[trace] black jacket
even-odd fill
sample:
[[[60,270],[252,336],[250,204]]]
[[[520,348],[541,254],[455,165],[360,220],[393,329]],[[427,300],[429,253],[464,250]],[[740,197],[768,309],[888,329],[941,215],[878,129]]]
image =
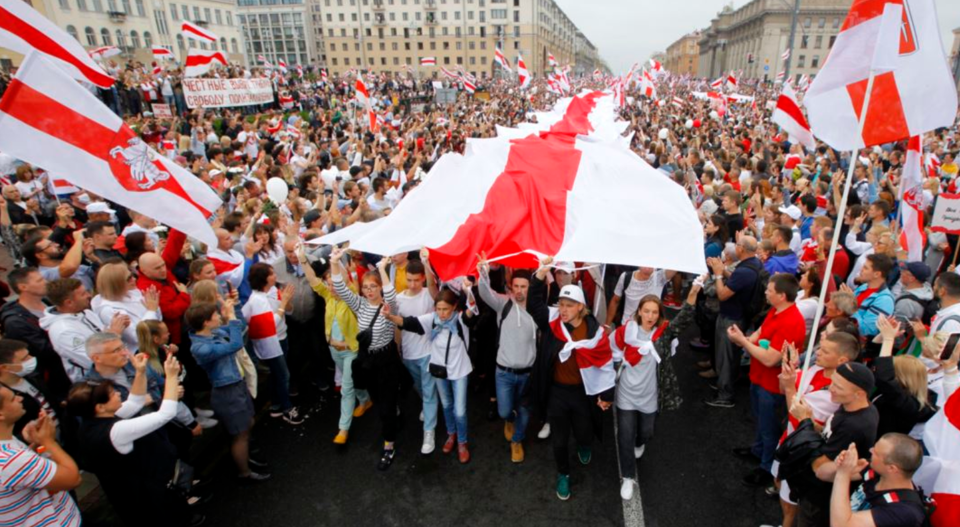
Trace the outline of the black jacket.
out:
[[[53,403],[58,404],[64,400],[71,384],[69,378],[65,372],[61,358],[54,349],[46,333],[40,326],[38,317],[16,301],[10,301],[0,309],[0,328],[4,337],[23,341],[27,343],[30,354],[38,359],[37,373],[41,375],[44,383],[48,388]]]
[[[877,434],[878,438],[889,432],[896,432],[904,434],[909,434],[916,424],[928,421],[936,412],[936,392],[928,391],[928,404],[921,406],[918,400],[904,389],[896,379],[893,362],[893,357],[877,357],[874,362],[876,385],[873,402],[879,413],[879,418]]]
[[[555,337],[550,327],[549,318],[549,311],[546,301],[546,283],[533,275],[531,279],[527,303],[527,311],[533,318],[540,330],[540,341],[531,381],[538,406],[541,410],[546,408],[552,385],[555,365],[564,342]],[[587,326],[587,339],[591,338],[599,331],[604,330],[594,316],[588,314],[583,321]],[[596,404],[591,406],[595,411],[593,417],[593,423],[597,437],[600,437],[602,412]],[[599,397],[603,401],[612,402],[614,398],[615,386],[591,398]],[[568,326],[568,331],[573,329]],[[587,397],[585,390],[583,395]]]

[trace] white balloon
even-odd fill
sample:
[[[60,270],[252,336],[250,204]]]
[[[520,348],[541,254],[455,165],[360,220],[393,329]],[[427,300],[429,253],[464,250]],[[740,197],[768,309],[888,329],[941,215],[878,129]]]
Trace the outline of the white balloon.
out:
[[[717,111],[715,110],[710,112],[710,117],[716,120],[719,119],[719,115]]]
[[[686,129],[691,129],[693,126],[693,121],[692,119],[688,119],[685,123],[685,125],[684,125]]]
[[[274,203],[279,204],[284,203],[288,196],[289,191],[287,183],[281,178],[274,177],[268,180],[266,186],[267,194]]]
[[[663,140],[667,139],[669,133],[667,128],[662,128],[661,130],[660,128],[658,135],[661,140]]]

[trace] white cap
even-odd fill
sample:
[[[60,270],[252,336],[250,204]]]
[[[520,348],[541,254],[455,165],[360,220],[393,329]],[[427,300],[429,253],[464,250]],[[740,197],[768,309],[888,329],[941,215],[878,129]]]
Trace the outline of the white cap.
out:
[[[568,284],[562,288],[559,294],[559,299],[568,299],[582,304],[586,304],[584,295],[582,290],[579,286],[572,284]]]
[[[87,204],[86,211],[88,214],[93,213],[108,213],[113,215],[117,212],[114,210],[109,208],[108,204],[104,202],[95,202],[88,205]]]
[[[223,173],[221,170],[217,169],[213,169],[209,171],[208,174],[210,177],[214,177],[219,175]]]
[[[788,215],[791,219],[796,220],[801,219],[802,214],[801,210],[795,205],[791,205],[787,207],[780,207],[779,210],[782,213]]]

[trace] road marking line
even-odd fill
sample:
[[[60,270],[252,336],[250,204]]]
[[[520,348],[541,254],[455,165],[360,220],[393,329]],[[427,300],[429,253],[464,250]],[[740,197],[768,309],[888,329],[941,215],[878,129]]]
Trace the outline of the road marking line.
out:
[[[624,519],[624,525],[627,527],[645,527],[645,522],[639,485],[639,478],[637,478],[635,491],[630,501],[621,500]],[[620,482],[622,483],[622,473],[620,473],[618,430],[617,409],[614,403],[613,408],[614,432],[614,440],[615,450],[617,454],[617,462],[618,472],[621,478]]]

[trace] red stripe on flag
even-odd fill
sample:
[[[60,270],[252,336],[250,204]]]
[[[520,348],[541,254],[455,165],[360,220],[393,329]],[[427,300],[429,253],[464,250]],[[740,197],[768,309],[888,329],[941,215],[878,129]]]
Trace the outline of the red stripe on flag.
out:
[[[110,152],[113,147],[126,147],[129,140],[138,136],[124,123],[119,130],[112,130],[64,105],[14,78],[10,84],[4,96],[0,101],[0,110],[40,132],[64,142],[109,164],[112,175],[123,188],[130,192],[150,192],[155,190],[164,189],[191,204],[206,217],[210,216],[210,212],[193,200],[186,192],[172,173],[169,178],[158,182],[154,187],[144,190],[129,174],[129,167],[125,166],[123,161],[110,156]],[[157,155],[155,163],[163,163],[162,158]]]
[[[207,257],[208,259],[214,265],[216,274],[219,275],[230,272],[240,266],[242,262],[236,263],[229,262]]]
[[[811,129],[805,117],[800,109],[794,101],[789,97],[781,95],[778,99],[776,109],[781,110],[789,116],[804,128],[808,130]]]
[[[220,62],[221,64],[226,65],[227,61],[224,55],[220,51],[209,55],[188,55],[185,63],[186,67],[199,66],[206,65],[214,61]]]
[[[251,339],[262,339],[275,336],[277,335],[276,325],[273,312],[266,312],[251,316],[248,326],[248,334]]]
[[[935,527],[945,527],[956,526],[956,519],[960,517],[960,495],[944,493],[932,492],[931,497],[936,503],[936,507],[930,518],[931,525]]]
[[[73,65],[91,82],[102,87],[110,87],[115,83],[115,79],[91,67],[84,63],[54,40],[31,25],[17,17],[7,10],[0,7],[0,28],[16,35],[41,52]]]
[[[13,79],[0,103],[0,110],[42,132],[65,142],[98,158],[105,158],[109,150],[116,144],[115,137],[118,132],[86,117],[16,79]]]
[[[602,93],[594,92],[581,98],[574,98],[563,119],[544,133],[513,141],[505,168],[490,188],[481,211],[468,217],[449,242],[438,248],[432,250],[432,261],[441,276],[459,276],[473,273],[471,260],[463,255],[477,255],[483,250],[492,255],[506,255],[532,248],[547,254],[556,254],[562,243],[565,229],[567,192],[572,189],[579,167],[582,152],[574,147],[577,134],[587,134],[591,129],[588,117]],[[502,260],[502,264],[511,267],[529,268],[538,266],[536,258],[528,254],[522,254]]]
[[[860,24],[882,16],[886,3],[903,5],[903,0],[855,0],[841,28],[841,32],[848,30]]]
[[[866,147],[905,139],[910,136],[909,128],[905,116],[900,95],[893,71],[874,76],[874,83],[869,106],[863,129],[863,139]],[[847,90],[858,118],[861,117],[868,79],[847,85]]]

